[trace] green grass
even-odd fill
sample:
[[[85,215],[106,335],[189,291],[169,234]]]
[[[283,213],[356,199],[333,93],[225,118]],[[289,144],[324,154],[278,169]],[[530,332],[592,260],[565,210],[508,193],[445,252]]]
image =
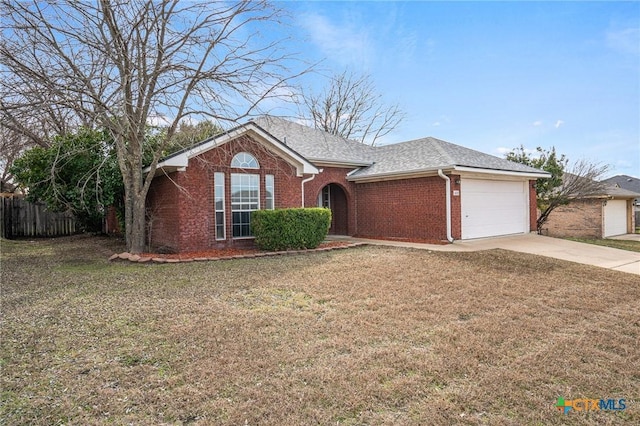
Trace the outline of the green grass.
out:
[[[636,252],[640,252],[640,241],[619,240],[611,239],[580,238],[570,237],[566,238],[567,239],[573,241],[603,246],[624,250]]]

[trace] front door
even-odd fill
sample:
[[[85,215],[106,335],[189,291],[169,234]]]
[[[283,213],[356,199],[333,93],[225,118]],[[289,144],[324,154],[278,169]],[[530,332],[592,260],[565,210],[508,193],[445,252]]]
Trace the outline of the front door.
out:
[[[336,184],[330,184],[323,187],[319,196],[318,203],[319,206],[331,209],[332,213],[332,219],[331,226],[329,230],[329,234],[334,235],[348,235],[348,214],[347,197],[342,187]]]

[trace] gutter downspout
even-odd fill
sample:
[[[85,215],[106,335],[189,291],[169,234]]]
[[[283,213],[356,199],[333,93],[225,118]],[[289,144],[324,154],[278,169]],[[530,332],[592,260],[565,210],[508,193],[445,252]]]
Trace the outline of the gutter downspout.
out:
[[[451,183],[450,178],[443,173],[442,169],[438,169],[438,174],[441,178],[445,180],[446,186],[446,227],[447,239],[450,243],[454,242],[451,232],[451,226],[452,228],[451,219]]]
[[[305,183],[306,183],[314,179],[316,175],[314,173],[312,176],[308,178],[303,180],[301,184],[302,202],[302,206],[304,209],[305,205]]]

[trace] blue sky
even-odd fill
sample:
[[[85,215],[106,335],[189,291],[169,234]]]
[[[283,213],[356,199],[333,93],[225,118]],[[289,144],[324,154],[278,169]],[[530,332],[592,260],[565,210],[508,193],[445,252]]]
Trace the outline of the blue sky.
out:
[[[408,118],[382,142],[389,143],[432,136],[499,156],[508,150],[521,144],[530,149],[553,146],[572,160],[585,159],[611,165],[609,175],[626,174],[640,177],[640,2],[283,2],[277,4],[291,12],[293,20],[291,48],[309,62],[323,60],[320,66],[326,75],[346,69],[370,74],[378,90],[389,103],[399,103]],[[304,79],[304,86],[316,87],[323,81],[316,74]]]

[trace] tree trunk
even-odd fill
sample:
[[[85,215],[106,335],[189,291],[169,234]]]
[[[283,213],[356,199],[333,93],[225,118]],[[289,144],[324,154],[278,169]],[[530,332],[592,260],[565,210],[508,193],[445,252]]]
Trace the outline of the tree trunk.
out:
[[[125,238],[128,252],[136,254],[144,252],[146,247],[146,192],[144,187],[140,188],[136,191],[128,185],[125,185]]]
[[[543,235],[543,226],[547,221],[551,212],[554,210],[555,206],[550,206],[541,212],[540,216],[537,220],[537,231],[538,235]]]
[[[145,233],[146,215],[146,211],[145,194],[137,194],[132,201],[132,214],[128,246],[130,253],[138,254],[145,251],[145,245],[146,237]]]
[[[119,154],[118,158],[122,174],[125,194],[125,238],[128,252],[135,254],[144,252],[146,239],[145,231],[146,219],[146,197],[150,182],[145,184],[142,174],[142,152],[143,137],[141,137],[134,143],[129,143],[128,146],[123,143],[118,144]],[[134,140],[133,135],[129,140]]]

